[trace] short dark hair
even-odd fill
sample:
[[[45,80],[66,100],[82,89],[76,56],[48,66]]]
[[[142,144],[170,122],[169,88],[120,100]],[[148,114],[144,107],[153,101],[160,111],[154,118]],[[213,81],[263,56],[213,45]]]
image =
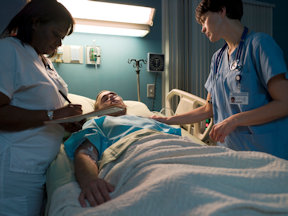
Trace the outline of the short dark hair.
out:
[[[73,31],[74,23],[75,23],[73,18],[69,11],[60,3],[55,0],[32,0],[24,6],[24,8],[11,20],[6,29],[5,32],[9,34],[13,33],[15,31],[17,32],[16,37],[24,43],[30,44],[32,39],[32,27],[35,22],[46,23],[52,22],[59,23],[65,23],[67,28],[67,34],[65,35],[70,35]]]
[[[211,12],[217,12],[221,11],[225,6],[226,10],[226,16],[231,19],[236,19],[241,20],[241,19],[243,15],[243,5],[242,0],[202,0],[198,5],[196,9],[196,13],[195,15],[197,22],[201,24],[202,23],[201,18],[204,14],[210,11]]]
[[[94,105],[94,109],[97,110],[99,109],[99,105],[100,101],[98,101],[99,96],[104,92],[107,92],[105,91],[110,92],[117,94],[117,93],[114,92],[109,90],[102,90],[97,94],[96,99]]]

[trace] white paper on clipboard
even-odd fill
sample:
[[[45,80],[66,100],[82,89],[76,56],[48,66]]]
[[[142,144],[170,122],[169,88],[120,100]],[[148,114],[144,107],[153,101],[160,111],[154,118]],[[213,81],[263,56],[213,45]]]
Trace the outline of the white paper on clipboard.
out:
[[[97,116],[107,115],[123,111],[124,109],[120,107],[114,106],[115,107],[111,107],[100,110],[94,111],[84,114],[67,117],[53,120],[43,122],[46,124],[50,124],[61,123],[75,122],[83,120],[83,119],[92,117]]]

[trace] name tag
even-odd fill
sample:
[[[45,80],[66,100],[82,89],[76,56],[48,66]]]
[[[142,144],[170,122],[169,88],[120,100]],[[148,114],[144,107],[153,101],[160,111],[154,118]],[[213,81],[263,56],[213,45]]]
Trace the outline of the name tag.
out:
[[[237,104],[248,105],[249,97],[249,93],[247,92],[232,92],[231,94],[230,92],[229,100],[230,104]]]

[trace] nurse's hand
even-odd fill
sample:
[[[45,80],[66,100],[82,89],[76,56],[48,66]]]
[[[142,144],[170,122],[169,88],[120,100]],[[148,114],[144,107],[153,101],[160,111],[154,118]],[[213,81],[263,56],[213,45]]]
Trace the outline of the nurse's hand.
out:
[[[163,123],[169,124],[169,117],[161,116],[154,115],[150,117],[150,118]]]
[[[84,119],[83,120],[75,122],[67,123],[60,123],[61,126],[64,127],[65,130],[71,133],[81,130],[83,125],[83,124],[88,120]]]
[[[54,110],[53,116],[53,120],[56,119],[63,118],[71,116],[78,115],[82,114],[82,106],[77,104],[70,104],[58,109]],[[87,119],[83,119],[83,120],[77,122],[61,123],[60,125],[67,131],[71,133],[75,132],[81,129],[86,120]]]
[[[231,133],[231,132],[235,130],[237,126],[236,125],[232,118],[228,118],[219,123],[214,125],[211,130],[209,134],[211,139],[217,142],[219,142],[223,143],[225,139],[225,137]]]
[[[53,120],[56,119],[67,117],[71,116],[78,115],[82,114],[83,110],[82,112],[82,105],[76,104],[69,104],[65,106],[58,109],[54,110],[53,116]]]

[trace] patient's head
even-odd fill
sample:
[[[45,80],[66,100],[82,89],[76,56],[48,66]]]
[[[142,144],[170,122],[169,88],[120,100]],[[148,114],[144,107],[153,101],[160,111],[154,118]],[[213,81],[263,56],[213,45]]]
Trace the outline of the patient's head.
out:
[[[107,90],[103,90],[97,95],[96,100],[94,105],[94,109],[96,110],[112,106],[117,106],[125,109],[124,110],[124,111],[114,114],[111,116],[116,116],[125,115],[126,113],[126,106],[123,101],[122,97],[121,97],[117,94],[114,92]]]

